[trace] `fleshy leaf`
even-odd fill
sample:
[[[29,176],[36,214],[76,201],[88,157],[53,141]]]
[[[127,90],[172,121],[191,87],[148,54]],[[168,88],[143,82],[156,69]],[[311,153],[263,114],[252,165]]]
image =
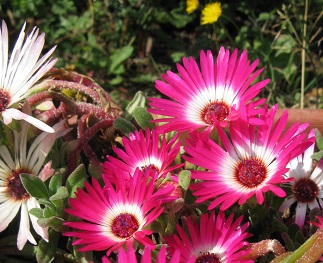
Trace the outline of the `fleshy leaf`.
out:
[[[317,146],[320,151],[323,150],[323,139],[321,134],[319,130],[317,129],[315,129],[316,143]]]
[[[53,217],[45,218],[41,218],[37,221],[40,226],[43,227],[49,227],[53,229],[57,232],[62,232],[67,230],[69,228],[63,225],[64,221],[65,220],[61,218],[56,216],[51,216]]]
[[[180,172],[179,177],[179,183],[181,187],[185,190],[188,190],[190,184],[191,178],[191,172],[186,170],[184,170]]]
[[[114,122],[112,126],[120,131],[124,134],[128,136],[129,136],[129,133],[134,133],[136,129],[136,127],[130,122],[123,118],[117,118]]]
[[[36,252],[36,256],[37,262],[54,262],[55,257],[56,253],[56,249],[58,245],[58,242],[60,233],[57,232],[52,229],[50,229],[49,232],[49,242],[44,241],[46,240],[41,239],[39,242],[38,246],[35,248]]]
[[[20,177],[23,185],[27,191],[30,195],[36,198],[49,198],[49,194],[45,184],[43,182],[39,177],[31,174],[21,174]]]
[[[139,126],[143,129],[146,129],[146,127],[149,127],[151,130],[154,126],[154,124],[150,122],[152,121],[150,120],[154,120],[153,119],[152,115],[144,108],[142,107],[138,107],[134,110],[133,115],[134,117]]]
[[[58,188],[56,193],[49,198],[49,200],[53,201],[57,200],[61,200],[66,198],[70,195],[69,194],[66,187],[64,186],[60,186],[62,187]]]
[[[129,120],[132,118],[133,113],[137,107],[145,107],[146,103],[146,98],[143,93],[142,91],[138,91],[133,98],[128,104],[125,110],[125,117],[128,121]]]
[[[61,174],[57,173],[53,175],[50,180],[49,185],[49,191],[50,195],[51,195],[55,194],[62,185],[62,178]]]
[[[29,210],[29,213],[34,216],[38,218],[43,218],[43,209],[39,208],[33,208]]]
[[[81,164],[71,173],[66,182],[66,187],[70,197],[75,197],[75,193],[78,187],[79,188],[83,188],[84,184],[86,181],[88,177],[84,164]]]

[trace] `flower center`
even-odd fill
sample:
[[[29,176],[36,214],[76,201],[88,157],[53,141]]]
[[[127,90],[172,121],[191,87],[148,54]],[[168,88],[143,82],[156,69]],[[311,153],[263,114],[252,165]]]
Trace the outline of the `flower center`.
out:
[[[8,92],[4,90],[0,89],[0,112],[2,112],[6,109],[7,109],[8,106],[10,101],[10,96]]]
[[[32,174],[29,170],[25,169],[17,169],[11,172],[13,173],[8,177],[7,186],[7,190],[8,194],[17,200],[29,199],[29,195],[22,183],[20,178],[20,174]]]
[[[204,253],[199,253],[201,254],[195,261],[195,263],[219,263],[221,262],[217,255],[213,253],[206,252]]]
[[[142,174],[146,174],[149,170],[155,172],[159,173],[159,169],[153,164],[148,164],[150,165],[145,165],[140,167],[140,170],[144,173]]]
[[[293,188],[293,192],[297,201],[301,202],[306,203],[313,201],[317,197],[319,189],[317,185],[312,179],[308,178],[302,178],[296,182]]]
[[[218,101],[210,103],[202,110],[201,116],[202,120],[204,120],[207,124],[211,124],[211,126],[214,122],[214,118],[221,122],[229,115],[230,111],[230,107],[224,102],[220,101],[221,102]]]
[[[132,236],[134,232],[136,232],[139,228],[139,224],[137,219],[134,215],[127,213],[124,213],[120,214],[115,218],[114,219],[111,226],[112,230],[113,233],[117,236],[121,238],[128,238]]]
[[[240,183],[246,187],[251,188],[255,187],[259,185],[265,180],[267,173],[267,169],[263,162],[260,160],[256,158],[248,158],[250,159],[245,159],[240,162],[237,166],[235,172],[235,177]]]

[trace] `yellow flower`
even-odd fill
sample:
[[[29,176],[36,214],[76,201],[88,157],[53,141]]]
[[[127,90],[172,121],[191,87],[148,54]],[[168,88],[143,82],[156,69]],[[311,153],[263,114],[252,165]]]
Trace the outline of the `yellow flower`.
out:
[[[186,12],[189,14],[195,11],[197,8],[199,4],[199,1],[197,0],[187,0],[186,3]]]
[[[222,14],[221,3],[217,2],[213,3],[211,3],[206,5],[202,11],[202,19],[201,23],[202,25],[207,24],[211,24],[217,21],[218,19],[221,15]]]

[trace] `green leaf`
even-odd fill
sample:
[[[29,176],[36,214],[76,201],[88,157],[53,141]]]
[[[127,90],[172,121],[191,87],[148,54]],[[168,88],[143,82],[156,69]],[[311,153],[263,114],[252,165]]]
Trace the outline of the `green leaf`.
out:
[[[62,177],[60,173],[57,173],[53,175],[50,180],[49,185],[49,191],[50,195],[51,195],[55,194],[62,185]]]
[[[179,180],[178,180],[180,185],[184,190],[188,190],[190,184],[191,176],[191,172],[187,170],[184,170],[180,172],[179,176]]]
[[[54,262],[57,247],[60,234],[52,229],[50,229],[49,232],[49,240],[47,243],[45,240],[41,239],[37,247],[35,247],[36,252],[36,256],[37,262],[47,263],[50,262]]]
[[[43,182],[38,176],[30,174],[21,174],[20,177],[23,185],[27,191],[30,195],[36,198],[49,198],[49,194],[45,184]]]
[[[64,186],[60,186],[62,187],[58,188],[57,192],[48,199],[52,201],[58,200],[61,200],[66,198],[69,197],[69,194],[66,187]]]
[[[323,150],[320,151],[315,153],[310,157],[313,159],[317,161],[320,161],[323,156]]]
[[[320,151],[323,150],[323,140],[322,135],[318,129],[315,129],[316,143],[317,146]]]
[[[44,219],[45,218],[49,218],[53,216],[56,216],[57,215],[55,206],[46,206],[43,210]]]
[[[131,46],[127,45],[128,46],[125,46],[120,49],[116,50],[111,54],[109,58],[110,64],[108,71],[109,74],[116,74],[116,71],[121,63],[126,60],[132,55],[134,48],[135,47]]]
[[[130,120],[132,116],[133,113],[137,107],[145,107],[146,103],[146,98],[143,93],[142,91],[138,91],[133,98],[129,103],[126,108],[125,111],[125,119]]]
[[[134,110],[133,115],[136,121],[141,128],[146,129],[146,127],[149,127],[151,130],[154,126],[154,124],[150,122],[152,121],[150,120],[154,120],[153,119],[152,115],[144,108],[139,106]]]
[[[128,136],[129,136],[129,133],[134,133],[136,131],[136,127],[130,122],[123,118],[118,118],[114,121],[113,126],[113,127],[117,129],[123,133],[124,134]]]
[[[84,164],[81,164],[71,173],[66,182],[66,187],[70,197],[75,197],[75,193],[78,187],[79,188],[83,188],[84,186],[84,182],[86,182],[88,177]]]
[[[67,230],[69,228],[63,225],[64,221],[64,219],[56,216],[51,216],[53,217],[46,218],[42,218],[37,221],[40,226],[43,227],[49,227],[53,229],[57,232],[62,232]]]
[[[118,85],[124,81],[124,78],[120,76],[118,76],[109,81],[109,84],[113,86],[114,86]]]
[[[38,218],[43,218],[43,209],[39,208],[33,208],[29,210],[29,212],[32,216],[33,215]]]
[[[75,262],[82,263],[94,262],[93,261],[93,251],[91,251],[83,252],[79,251],[80,246],[74,245],[73,248],[73,253],[75,257]],[[75,239],[74,240],[75,242]]]

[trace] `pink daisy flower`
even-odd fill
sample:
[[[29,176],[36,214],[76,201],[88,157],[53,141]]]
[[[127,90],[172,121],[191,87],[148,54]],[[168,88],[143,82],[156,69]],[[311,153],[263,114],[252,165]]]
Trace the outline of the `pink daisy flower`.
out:
[[[286,110],[284,113],[274,125],[273,122],[277,109],[276,105],[265,115],[261,115],[260,117],[266,125],[257,126],[251,125],[242,118],[230,123],[230,130],[231,142],[221,127],[217,126],[218,134],[224,149],[211,140],[206,133],[201,134],[197,132],[191,136],[193,138],[187,141],[188,146],[183,148],[191,157],[183,156],[186,160],[196,165],[207,169],[207,171],[192,171],[192,178],[203,181],[192,184],[190,187],[194,195],[198,197],[196,202],[199,203],[215,197],[207,209],[212,209],[221,204],[220,210],[226,210],[238,200],[239,206],[245,202],[255,194],[258,204],[264,203],[264,193],[270,190],[276,195],[283,198],[286,194],[281,188],[275,185],[289,181],[282,176],[289,170],[285,167],[289,161],[304,151],[314,140],[314,138],[306,139],[307,135],[303,132],[307,126],[296,123],[284,132],[287,123],[288,115]]]
[[[148,172],[143,174],[138,168],[130,179],[129,189],[125,187],[124,181],[120,177],[116,190],[108,181],[103,189],[95,179],[92,180],[92,187],[89,183],[85,183],[86,192],[80,188],[76,194],[76,198],[70,199],[70,204],[71,208],[65,210],[68,213],[85,221],[83,222],[67,222],[63,224],[74,228],[74,230],[64,233],[65,236],[71,236],[77,238],[71,245],[84,245],[78,250],[83,251],[93,251],[107,250],[107,256],[125,243],[128,247],[132,245],[135,240],[154,249],[155,245],[149,237],[154,231],[144,229],[161,214],[163,210],[162,204],[164,200],[174,188],[172,187],[163,188],[154,193],[155,181],[156,174],[153,172]]]
[[[179,235],[165,236],[165,240],[172,254],[174,250],[179,250],[181,255],[181,262],[185,263],[193,259],[197,262],[225,262],[229,263],[238,262],[248,262],[238,258],[247,253],[249,244],[245,239],[251,236],[246,230],[250,223],[246,223],[240,226],[243,218],[242,216],[235,221],[233,221],[234,214],[232,214],[226,219],[223,211],[220,211],[216,217],[214,211],[210,215],[204,214],[200,217],[200,221],[199,225],[191,220],[191,218],[187,218],[187,223],[188,235],[180,225],[175,226]]]
[[[314,170],[313,169],[313,159],[310,157],[313,155],[315,146],[315,141],[311,146],[301,154],[292,160],[286,165],[289,170],[285,175],[286,179],[290,178],[295,180],[290,182],[292,193],[282,204],[279,211],[282,212],[296,202],[297,202],[296,210],[295,223],[301,228],[303,227],[305,220],[307,209],[311,210],[315,208],[323,208],[323,202],[322,200],[323,196],[323,159],[319,161]],[[311,130],[309,138],[315,138],[315,131]]]
[[[15,45],[9,60],[8,59],[8,32],[6,24],[3,20],[2,23],[2,27],[0,30],[0,112],[2,116],[3,122],[7,125],[11,123],[12,119],[21,120],[25,120],[41,130],[52,133],[56,131],[46,124],[35,118],[17,109],[19,103],[29,95],[29,90],[41,77],[53,67],[57,60],[57,59],[51,60],[50,57],[56,48],[54,47],[39,59],[44,44],[45,38],[44,34],[38,36],[39,30],[35,27],[24,42],[25,34],[25,23],[23,26]]]
[[[270,80],[268,79],[258,82],[251,86],[250,85],[259,75],[263,69],[254,71],[260,60],[254,61],[251,65],[245,50],[239,58],[237,48],[230,56],[230,52],[221,47],[215,63],[211,51],[201,51],[200,56],[200,70],[195,60],[191,57],[190,59],[183,58],[183,66],[177,63],[178,75],[170,71],[162,76],[166,82],[156,80],[156,88],[161,92],[175,101],[161,98],[150,98],[148,111],[157,115],[165,116],[154,121],[160,123],[165,123],[157,128],[162,132],[179,131],[179,132],[196,130],[202,127],[213,127],[214,122],[219,122],[221,126],[226,126],[228,121],[238,118],[241,110],[251,99],[253,99]],[[248,113],[253,116],[252,110]]]
[[[113,183],[119,176],[123,176],[126,178],[133,174],[136,169],[138,168],[144,172],[148,169],[151,169],[157,172],[158,177],[165,177],[167,173],[182,166],[183,164],[172,165],[172,164],[179,152],[180,148],[180,141],[178,141],[178,134],[174,135],[169,142],[166,141],[166,137],[164,136],[160,139],[159,135],[154,128],[151,133],[147,127],[145,134],[142,130],[137,131],[128,138],[125,135],[122,139],[124,150],[116,147],[113,150],[119,158],[116,158],[111,156],[107,156],[107,161],[102,164],[103,177]]]

